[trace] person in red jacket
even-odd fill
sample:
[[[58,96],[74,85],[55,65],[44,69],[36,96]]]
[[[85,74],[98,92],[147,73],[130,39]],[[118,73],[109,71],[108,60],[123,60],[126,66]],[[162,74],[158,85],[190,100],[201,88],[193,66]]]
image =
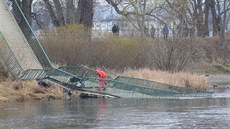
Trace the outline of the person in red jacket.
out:
[[[96,70],[96,75],[100,78],[100,82],[99,85],[98,90],[101,90],[103,87],[103,90],[107,89],[105,87],[105,81],[107,77],[107,76],[104,71]]]

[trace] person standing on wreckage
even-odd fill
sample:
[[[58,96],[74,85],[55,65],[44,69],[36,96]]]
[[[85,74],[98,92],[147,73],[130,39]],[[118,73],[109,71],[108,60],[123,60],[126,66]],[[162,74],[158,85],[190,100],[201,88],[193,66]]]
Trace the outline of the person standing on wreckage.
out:
[[[100,78],[100,82],[99,85],[98,90],[102,90],[100,89],[105,90],[106,90],[105,83],[105,81],[107,77],[106,73],[104,71],[96,70],[96,75]]]

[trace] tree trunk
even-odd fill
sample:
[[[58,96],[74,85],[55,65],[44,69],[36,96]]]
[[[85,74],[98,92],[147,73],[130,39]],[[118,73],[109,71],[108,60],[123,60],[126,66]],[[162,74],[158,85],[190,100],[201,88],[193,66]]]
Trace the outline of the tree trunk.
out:
[[[213,29],[213,36],[215,36],[218,32],[218,18],[216,12],[216,6],[215,8],[216,3],[215,0],[210,0],[210,6],[212,14]]]
[[[79,0],[78,2],[78,6],[75,13],[75,23],[82,24],[82,16],[83,12],[82,14],[83,10],[82,4],[83,0]]]
[[[60,25],[61,26],[65,25],[65,21],[64,17],[63,12],[60,1],[58,0],[53,0],[53,1],[55,5],[57,17],[58,20]],[[70,0],[68,0],[68,1],[69,1]]]
[[[57,27],[58,26],[60,26],[59,22],[52,7],[49,1],[50,0],[44,0],[46,7],[48,10],[53,23],[53,25]]]
[[[226,0],[224,0],[224,13],[223,20],[221,28],[221,46],[224,46],[225,38],[225,34],[226,20],[227,13],[226,8]]]
[[[67,14],[66,23],[69,24],[73,24],[74,22],[74,12],[75,14],[74,10],[75,12],[74,7],[74,0],[67,0],[66,5],[67,10]]]
[[[209,17],[209,0],[205,0],[205,13],[204,26],[204,35],[202,36],[209,36],[209,27],[208,29],[209,25],[208,27],[209,21],[208,23]]]
[[[83,5],[82,3],[83,12],[82,10],[83,16],[83,17],[82,21],[84,25],[84,26],[86,29],[90,29],[92,28],[93,20],[93,0],[83,0]]]
[[[180,8],[179,11],[178,16],[178,20],[180,21],[180,25],[179,23],[177,30],[178,28],[178,36],[188,37],[189,35],[189,31],[188,26],[186,22],[186,8],[184,7],[182,8]]]
[[[201,4],[202,6],[202,0],[198,0],[197,6],[198,6],[197,10],[198,8],[197,20],[196,24],[197,22],[197,27],[198,31],[197,29],[198,33],[198,36],[203,36],[204,25],[203,20],[203,10]]]

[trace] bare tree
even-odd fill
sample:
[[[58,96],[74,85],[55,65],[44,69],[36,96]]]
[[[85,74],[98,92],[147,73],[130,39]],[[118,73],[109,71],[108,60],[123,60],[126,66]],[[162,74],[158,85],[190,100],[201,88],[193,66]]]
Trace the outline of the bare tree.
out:
[[[219,32],[217,31],[220,31],[220,20],[221,20],[219,15],[217,13],[216,5],[216,1],[214,0],[210,0],[210,4],[209,2],[211,9],[212,16],[213,28],[213,35],[215,35]]]
[[[93,20],[93,7],[94,1],[92,0],[77,0],[79,1],[71,0],[67,0],[62,3],[61,2],[60,0],[52,0],[54,1],[47,0],[43,0],[49,13],[51,18],[54,25],[55,26],[62,26],[68,24],[72,24],[77,23],[82,24],[86,27],[84,28],[92,28]],[[75,2],[77,2],[78,3],[76,8]],[[65,11],[66,13],[66,14],[64,13]]]
[[[82,0],[84,1],[82,5],[83,10],[82,14],[83,13],[82,21],[84,26],[87,28],[92,28],[93,20],[93,0]]]
[[[50,0],[44,0],[46,7],[49,13],[52,20],[54,26],[60,26],[59,20],[58,20],[57,16],[56,16],[54,11],[49,1]]]
[[[57,18],[59,22],[60,27],[61,26],[65,25],[65,19],[63,14],[63,10],[61,4],[59,0],[53,0],[55,6]]]
[[[224,23],[226,26],[226,20],[227,12],[229,9],[229,5],[228,7],[230,1],[220,0],[173,0],[175,1],[167,0],[161,0],[163,1],[156,0],[152,1],[142,0],[138,1],[132,0],[105,0],[112,6],[113,6],[117,13],[124,16],[132,22],[134,21],[137,22],[133,24],[134,27],[143,32],[143,28],[145,27],[145,22],[147,17],[151,17],[152,19],[156,19],[160,24],[164,23],[172,24],[171,29],[176,31],[178,36],[190,36],[195,34],[202,37],[209,36],[210,28],[211,26],[213,29],[213,35],[215,35],[221,31],[221,27]]]
[[[83,0],[78,0],[78,4],[77,8],[75,12],[75,22],[79,24],[83,23],[82,22],[82,19],[83,15],[82,17],[83,11],[84,11],[82,6],[83,2]]]
[[[227,18],[226,19],[227,15],[227,0],[224,0],[224,4],[223,7],[224,5],[223,9],[223,13],[224,17],[223,15],[223,21],[221,27],[221,34],[220,32],[221,36],[220,34],[221,38],[221,46],[224,46],[225,38],[225,29],[227,21],[226,22]]]
[[[67,11],[66,22],[68,24],[73,24],[74,23],[75,9],[74,4],[74,0],[67,0],[66,5],[66,13]]]
[[[108,4],[109,4],[114,8],[117,13],[125,17],[133,26],[136,29],[143,35],[145,35],[146,31],[146,23],[147,19],[153,18],[163,23],[167,23],[155,14],[158,14],[155,12],[162,13],[160,10],[160,9],[164,4],[166,2],[162,1],[159,1],[155,3],[151,1],[145,0],[136,1],[132,0],[106,0]]]

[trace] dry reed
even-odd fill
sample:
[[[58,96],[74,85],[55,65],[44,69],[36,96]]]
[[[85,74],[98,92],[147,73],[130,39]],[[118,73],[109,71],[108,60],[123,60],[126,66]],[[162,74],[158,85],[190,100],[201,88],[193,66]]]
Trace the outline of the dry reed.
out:
[[[180,86],[187,87],[195,88],[200,89],[208,89],[208,84],[204,76],[202,75],[193,74],[181,72],[177,73],[170,73],[161,71],[153,70],[151,70],[146,68],[144,69],[135,70],[129,69],[125,70],[123,74],[122,75],[128,76],[130,77],[141,78],[150,80],[163,83]]]
[[[59,99],[63,98],[63,91],[60,87],[52,86],[48,88],[38,86],[36,81],[13,81],[8,79],[8,80],[5,81],[0,83],[0,101],[21,101],[33,99],[36,100],[47,99],[45,100],[55,99]]]

